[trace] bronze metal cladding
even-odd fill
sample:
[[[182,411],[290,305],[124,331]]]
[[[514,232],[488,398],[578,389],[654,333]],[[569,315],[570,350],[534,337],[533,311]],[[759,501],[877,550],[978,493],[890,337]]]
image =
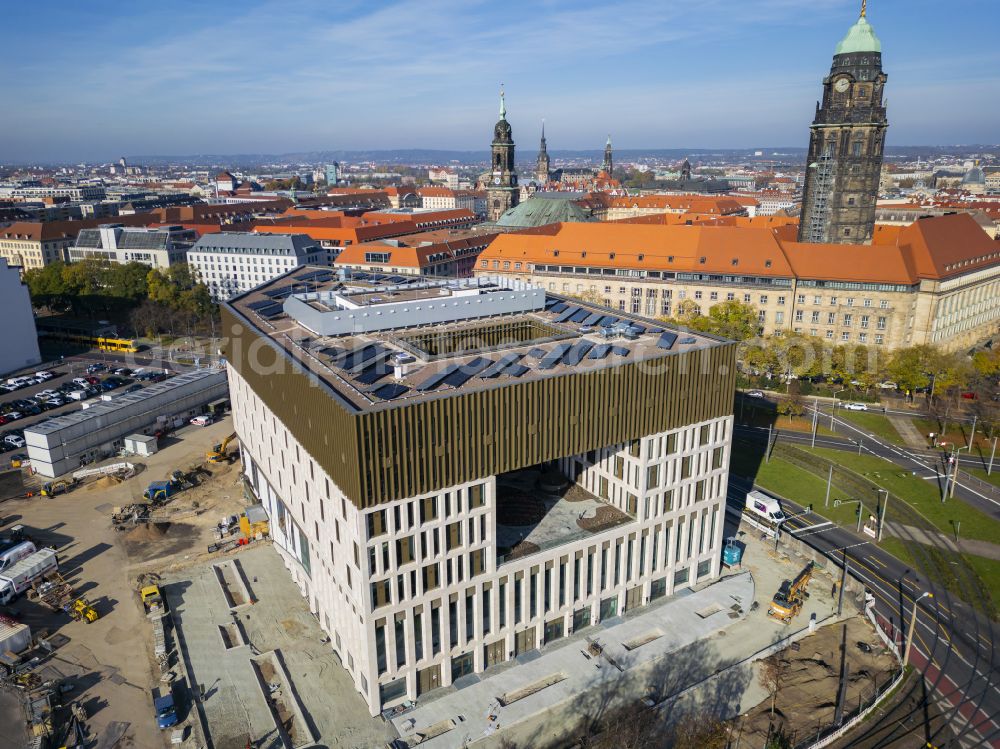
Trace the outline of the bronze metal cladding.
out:
[[[268,356],[291,357],[225,305],[222,318],[228,329],[237,331],[227,352],[229,362],[351,500],[361,509],[469,481],[733,413],[736,344],[722,343],[652,361],[637,362],[466,391],[448,391],[409,402],[385,403],[360,412],[338,396],[331,386],[299,367],[266,375],[249,366],[248,350],[255,347],[255,361],[267,364]]]

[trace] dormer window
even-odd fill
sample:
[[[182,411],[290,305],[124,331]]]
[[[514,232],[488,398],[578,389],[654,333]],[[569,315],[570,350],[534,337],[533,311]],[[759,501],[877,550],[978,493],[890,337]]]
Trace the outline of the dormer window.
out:
[[[733,266],[737,266],[739,261],[738,262],[738,258],[733,258],[731,262],[732,267]]]
[[[700,256],[699,263],[702,264],[706,264],[707,257],[703,256],[701,258]]]
[[[609,253],[609,259],[615,259],[615,253],[611,252],[613,253]]]
[[[638,259],[640,262],[644,260],[644,254],[639,254],[638,257]]]
[[[770,260],[765,260],[765,268],[771,268],[772,266],[772,261]]]

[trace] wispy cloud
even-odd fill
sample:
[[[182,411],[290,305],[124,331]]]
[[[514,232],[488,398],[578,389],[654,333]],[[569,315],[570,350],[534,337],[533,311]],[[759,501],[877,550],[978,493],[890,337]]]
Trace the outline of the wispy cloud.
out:
[[[7,159],[61,153],[114,155],[120,152],[288,151],[315,148],[432,147],[483,148],[494,115],[499,82],[507,85],[511,117],[520,142],[533,144],[539,119],[548,118],[556,147],[591,147],[610,129],[621,146],[736,145],[801,142],[833,46],[856,16],[855,0],[703,0],[699,3],[633,0],[611,3],[588,0],[496,3],[488,0],[213,2],[180,1],[163,6],[119,5],[119,12],[96,18],[79,10],[58,14],[19,5],[18,33],[0,52],[10,98],[20,106],[0,108],[0,157]],[[880,0],[874,21],[886,44],[892,94],[912,127],[892,128],[922,141],[940,138],[944,115],[923,113],[919,103],[946,79],[948,101],[974,114],[953,122],[954,140],[973,139],[998,117],[997,53],[987,44],[979,56],[968,53],[968,34],[1000,18],[997,7],[975,0],[973,13],[946,28],[922,29],[912,18],[932,0]]]

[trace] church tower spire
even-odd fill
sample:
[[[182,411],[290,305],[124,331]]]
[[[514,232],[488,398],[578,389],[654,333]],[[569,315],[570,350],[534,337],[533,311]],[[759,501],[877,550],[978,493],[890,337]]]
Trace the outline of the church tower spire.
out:
[[[604,151],[604,159],[602,168],[609,178],[612,176],[613,170],[613,158],[611,138],[610,133],[607,138],[606,145]]]
[[[536,163],[536,180],[541,185],[545,185],[549,181],[550,161],[547,151],[545,132],[545,124],[543,119],[541,134],[540,145]]]
[[[887,77],[882,68],[881,44],[868,21],[866,0],[862,0],[859,18],[836,47],[830,72],[823,82],[823,96],[812,122],[798,238],[800,242],[862,244],[870,242],[874,232],[875,208],[882,165],[885,135],[888,125],[883,95]]]
[[[511,127],[506,118],[506,111],[504,91],[501,85],[499,119],[495,124],[493,140],[491,144],[491,170],[488,175],[487,196],[489,219],[494,222],[508,209],[519,204],[519,191],[515,166],[515,149]]]

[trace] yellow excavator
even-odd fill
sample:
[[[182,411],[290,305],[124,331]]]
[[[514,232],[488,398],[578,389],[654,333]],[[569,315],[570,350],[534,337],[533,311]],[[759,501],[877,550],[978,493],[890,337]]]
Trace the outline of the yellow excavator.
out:
[[[814,571],[814,562],[809,562],[793,581],[784,580],[773,598],[768,609],[768,615],[772,618],[779,620],[783,623],[787,624],[799,613],[808,594],[806,588]]]
[[[206,459],[211,463],[218,463],[229,462],[233,456],[228,453],[227,449],[231,442],[238,437],[235,432],[226,437],[221,443],[215,445],[210,451],[206,452]]]

